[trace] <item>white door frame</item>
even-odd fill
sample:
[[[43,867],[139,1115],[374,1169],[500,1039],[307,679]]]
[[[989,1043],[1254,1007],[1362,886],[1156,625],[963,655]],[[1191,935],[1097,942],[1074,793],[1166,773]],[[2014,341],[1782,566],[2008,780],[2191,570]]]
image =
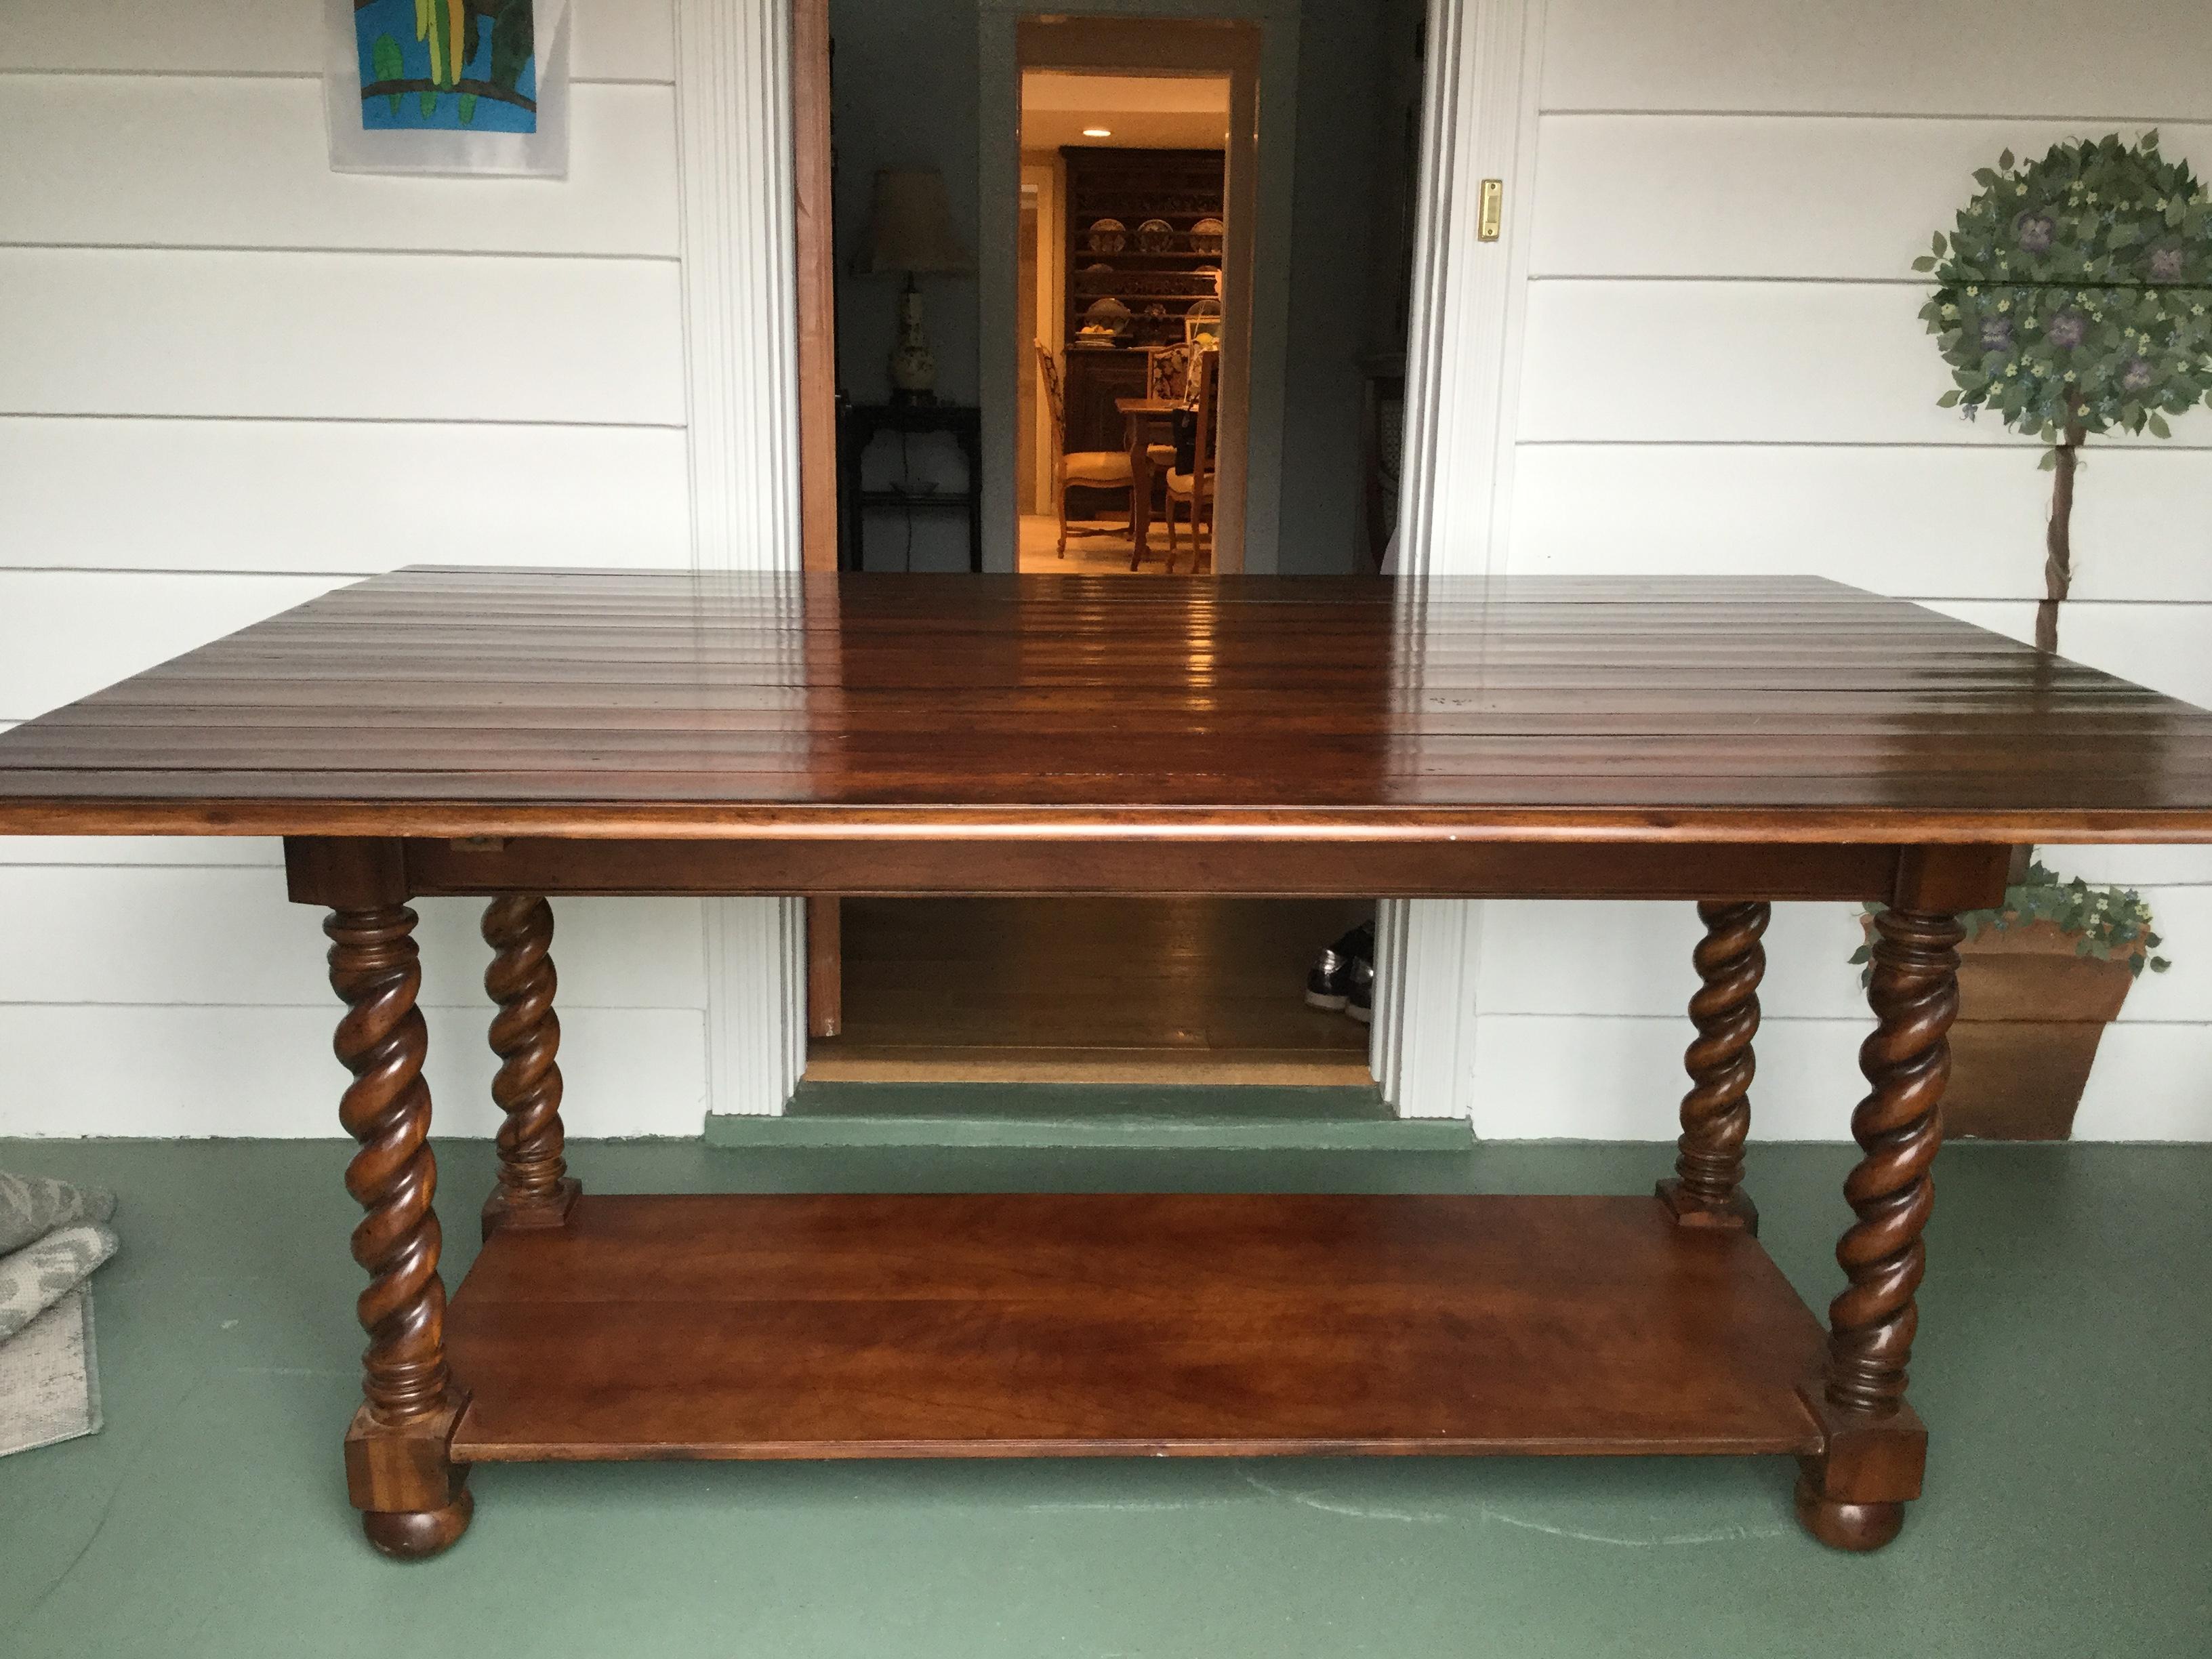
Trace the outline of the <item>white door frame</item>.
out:
[[[789,0],[673,0],[694,567],[702,582],[738,571],[801,569]],[[1400,540],[1404,576],[1490,572],[1500,562],[1509,518],[1546,0],[1431,0]],[[1382,906],[1372,1065],[1386,1096],[1405,1116],[1470,1116],[1480,909],[1474,902],[1421,902]],[[710,1111],[780,1114],[805,1064],[804,908],[798,900],[723,899],[704,907]],[[1241,0],[1269,30],[1261,74],[1286,103],[1296,82],[1296,0]],[[1279,454],[1253,456],[1248,537],[1273,544]],[[1240,0],[1089,0],[1079,9],[1097,15],[1222,15]],[[1029,0],[987,0],[981,9],[984,55],[1002,54],[1011,90],[1016,17]],[[1505,180],[1504,234],[1494,243],[1478,238],[1479,180]],[[1287,173],[1262,182],[1261,214],[1289,211]],[[1012,210],[1018,181],[1018,138],[1003,159],[1005,199]],[[1011,469],[1013,398],[1001,398],[1003,470]],[[984,332],[984,385],[993,385],[993,341],[1011,347],[1000,329]],[[1255,363],[1254,400],[1281,398]],[[1404,605],[1418,613],[1420,583],[1403,581]],[[985,483],[1011,501],[1012,477],[989,478]]]
[[[1419,629],[1425,577],[1489,574],[1502,567],[1509,528],[1547,0],[1431,0],[1397,564],[1406,629]],[[1377,979],[1370,1064],[1384,1095],[1402,1117],[1472,1119],[1482,912],[1479,901],[1384,901],[1379,908]],[[1487,178],[1505,185],[1501,235],[1486,242],[1480,234],[1480,185]]]
[[[695,580],[704,586],[744,583],[750,574],[802,569],[797,381],[797,304],[789,0],[674,0],[683,305]],[[726,897],[704,901],[703,935],[709,1113],[760,1115],[781,1114],[804,1066],[805,1032],[805,917],[802,900]]]

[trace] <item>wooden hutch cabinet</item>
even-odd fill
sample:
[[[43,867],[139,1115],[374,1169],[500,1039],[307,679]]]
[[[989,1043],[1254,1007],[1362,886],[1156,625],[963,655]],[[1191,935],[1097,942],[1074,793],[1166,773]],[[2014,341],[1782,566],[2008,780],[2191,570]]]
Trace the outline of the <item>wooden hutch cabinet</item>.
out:
[[[1146,395],[1146,349],[1183,342],[1186,316],[1196,307],[1219,315],[1218,275],[1224,257],[1224,157],[1221,150],[1063,147],[1066,176],[1066,447],[1071,452],[1119,449],[1125,441],[1115,398]]]

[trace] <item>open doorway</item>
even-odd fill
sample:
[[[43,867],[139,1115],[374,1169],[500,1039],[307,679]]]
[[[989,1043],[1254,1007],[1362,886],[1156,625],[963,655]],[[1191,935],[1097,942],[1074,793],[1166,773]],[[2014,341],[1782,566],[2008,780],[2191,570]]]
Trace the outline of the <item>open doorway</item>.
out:
[[[1227,219],[1233,82],[1229,74],[1053,67],[1024,69],[1021,80],[1021,203],[1015,350],[1024,363],[1017,433],[1018,568],[1025,571],[1194,572],[1216,568],[1218,479],[1244,477],[1243,455],[1224,456],[1222,361],[1248,355],[1243,307],[1232,345],[1224,297],[1249,279],[1233,269]],[[1232,422],[1229,435],[1243,445],[1243,422]]]
[[[1174,575],[1373,575],[1394,517],[1424,70],[1421,0],[1305,0],[1295,9],[1199,0],[1167,16],[1052,14],[971,3],[975,33],[948,27],[943,0],[823,0],[833,52],[834,353],[842,491],[838,562],[847,571],[1042,572],[1148,589],[1169,567],[1168,519],[1175,520]],[[1366,1075],[1367,1030],[1349,1006],[1316,1008],[1305,997],[1318,956],[1374,911],[1362,901],[1018,899],[998,902],[884,896],[811,906],[813,1033],[807,1073],[817,1079],[1348,1082]],[[1206,641],[1194,633],[1187,665],[1114,664],[1085,659],[1076,613],[1056,674],[1115,676],[1130,720],[1228,719],[1201,672]],[[1057,457],[1123,457],[1127,471],[1093,462],[1072,495],[1066,558],[1060,557]],[[906,345],[917,320],[928,348],[925,386]],[[1073,585],[1036,603],[1099,603]],[[1158,402],[1139,428],[1123,402]],[[1081,489],[1117,471],[1120,489]]]

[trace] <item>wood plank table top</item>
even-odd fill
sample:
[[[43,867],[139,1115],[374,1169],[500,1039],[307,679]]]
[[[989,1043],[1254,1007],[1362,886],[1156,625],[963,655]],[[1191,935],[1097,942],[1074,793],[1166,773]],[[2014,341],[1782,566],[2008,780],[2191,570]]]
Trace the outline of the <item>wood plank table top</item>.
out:
[[[742,575],[416,568],[338,590],[0,735],[0,832],[417,836],[490,835],[739,839],[824,830],[861,839],[969,832],[1322,842],[1407,833],[1467,841],[1845,844],[2212,840],[2212,714],[1912,605],[1813,578],[1443,578],[1417,587],[1372,579],[1117,580],[1051,576]]]

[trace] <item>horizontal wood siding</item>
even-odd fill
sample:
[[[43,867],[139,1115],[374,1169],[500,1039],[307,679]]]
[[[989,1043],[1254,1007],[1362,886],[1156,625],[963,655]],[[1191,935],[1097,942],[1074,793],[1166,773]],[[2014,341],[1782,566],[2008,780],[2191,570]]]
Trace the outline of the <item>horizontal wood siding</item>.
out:
[[[331,1054],[332,1016],[319,1007],[0,1005],[0,1049],[7,1052],[10,1099],[0,1125],[9,1135],[329,1138],[338,1133],[335,1105],[346,1078]],[[567,1085],[562,1116],[575,1136],[697,1135],[706,1104],[704,1016],[690,1010],[578,1010],[563,1012],[561,1062]],[[425,1073],[433,1097],[436,1136],[489,1137],[501,1122],[489,1092],[497,1061],[483,1042],[484,1018],[478,1011],[427,1010],[430,1042]],[[477,1194],[447,1199],[448,1226],[473,1213]],[[343,1163],[334,1152],[331,1177],[335,1184]]]
[[[325,58],[323,10],[299,0],[100,0],[95,4],[15,3],[0,15],[0,70],[94,70],[147,75],[277,75],[319,79]],[[672,82],[674,76],[673,16],[668,0],[571,0],[572,74],[580,81]]]
[[[1509,568],[1534,572],[1814,572],[1910,598],[2019,639],[2032,635],[2050,490],[2033,442],[1935,406],[1949,378],[1915,314],[1924,294],[1910,266],[2001,150],[2033,155],[2064,138],[2160,129],[2164,150],[2212,171],[2212,9],[2132,0],[2084,12],[2055,0],[1858,0],[1851,5],[1776,5],[1770,0],[1548,0]],[[1515,903],[1484,907],[1474,1053],[1477,1130],[1503,1135],[1672,1135],[1697,923],[1687,908]],[[2212,706],[2212,412],[2179,422],[2173,442],[2100,441],[2082,473],[2073,526],[2078,580],[2060,629],[2066,655]],[[2212,1139],[2212,848],[2046,848],[2067,872],[2143,888],[2176,967],[2138,982],[2106,1042],[2075,1129],[2082,1138]],[[1857,923],[1846,906],[1781,906],[1771,933],[1754,1134],[1838,1137],[1861,1091],[1854,1052],[1868,1025],[1851,966]]]
[[[1478,1018],[1474,1042],[1474,1130],[1483,1139],[1674,1139],[1678,1103],[1686,1083],[1681,1066],[1685,1023],[1675,1019],[1598,1016],[1484,1015]],[[2204,1121],[2203,1079],[2212,1069],[2212,1030],[2202,1024],[2131,1024],[2124,1019],[2107,1030],[2075,1122],[2075,1138],[2088,1140],[2203,1140],[2212,1138]],[[1750,1094],[1753,1140],[1834,1140],[1845,1138],[1852,1109],[1867,1091],[1856,1062],[1867,1025],[1844,1021],[1777,1020],[1762,1025],[1757,1048],[1759,1073]],[[1750,1184],[1757,1195],[1755,1150]],[[1838,1182],[1849,1164],[1838,1162]],[[1655,1165],[1667,1161],[1655,1148]]]
[[[0,99],[0,244],[208,248],[427,251],[678,258],[673,88],[661,84],[579,85],[572,92],[570,175],[557,185],[534,179],[422,178],[331,172],[324,124],[325,95],[319,78],[61,75],[11,76]]]
[[[20,568],[64,570],[215,571],[348,577],[376,574],[396,562],[670,568],[687,562],[690,534],[685,434],[678,427],[554,426],[447,421],[261,420],[0,417],[0,447],[10,459],[10,476],[0,492],[0,542]],[[132,480],[129,489],[98,487],[106,476]]]
[[[678,267],[667,261],[147,249],[0,249],[0,288],[12,301],[0,314],[0,413],[487,421],[681,427],[684,416]],[[361,494],[382,481],[350,480]]]
[[[280,0],[103,0],[101,5],[13,5],[0,14],[0,726],[22,720],[355,578],[410,562],[684,567],[690,559],[672,13],[666,0],[573,0],[571,170],[564,181],[334,174],[326,162],[321,7]],[[264,840],[0,839],[0,1134],[334,1134],[339,1086],[317,913],[285,902],[277,844]],[[698,902],[574,901],[558,915],[568,1125],[574,1133],[696,1133],[706,1098],[704,925]],[[422,935],[441,1133],[488,1133],[495,1127],[473,903],[426,900]]]

